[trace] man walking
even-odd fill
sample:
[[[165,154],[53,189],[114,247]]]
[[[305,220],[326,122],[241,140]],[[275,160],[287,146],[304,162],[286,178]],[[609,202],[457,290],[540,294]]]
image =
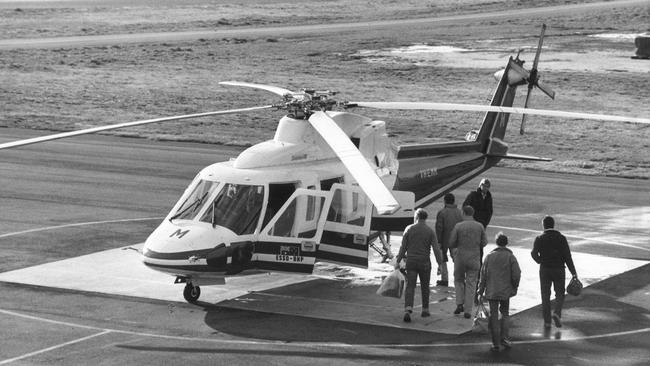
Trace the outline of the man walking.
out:
[[[552,320],[558,328],[562,326],[561,319],[561,315],[565,294],[565,263],[574,278],[578,278],[566,237],[558,231],[554,229],[555,222],[552,216],[545,216],[542,222],[544,231],[541,235],[536,237],[533,249],[531,253],[533,259],[540,264],[539,274],[542,303],[542,310],[545,329],[550,329]],[[551,302],[550,300],[551,288],[552,283],[555,293],[555,308],[551,316]]]
[[[488,178],[483,178],[480,182],[478,187],[475,191],[471,191],[466,198],[462,206],[471,206],[474,210],[473,218],[484,226],[485,230],[490,223],[493,212],[492,197],[490,190],[491,184]],[[483,255],[483,248],[480,249],[480,261],[482,261]]]
[[[491,337],[493,345],[491,349],[494,353],[500,351],[500,345],[510,349],[511,345],[509,338],[509,306],[510,298],[516,295],[520,281],[521,275],[521,271],[516,258],[512,252],[506,248],[508,241],[507,236],[500,232],[496,237],[497,248],[487,255],[481,269],[480,281],[477,292],[481,301],[484,296],[488,301],[490,312],[489,320]],[[499,321],[499,312],[502,318]]]
[[[470,318],[475,296],[479,269],[480,269],[480,252],[487,243],[486,233],[484,227],[479,223],[473,219],[474,209],[470,206],[464,206],[462,210],[463,212],[463,221],[457,223],[451,233],[449,244],[449,248],[457,248],[456,255],[454,259],[454,281],[456,293],[456,309],[453,314],[459,314],[464,311],[464,318]]]
[[[448,286],[448,270],[447,266],[448,258],[448,254],[451,254],[449,248],[449,240],[453,229],[458,222],[462,221],[462,213],[455,203],[455,196],[451,193],[447,193],[444,197],[444,206],[437,214],[435,227],[436,235],[439,240],[442,252],[442,264],[439,266],[440,270],[441,279],[435,283],[438,286]]]
[[[424,209],[418,208],[414,215],[414,224],[407,226],[403,234],[402,244],[396,259],[395,268],[398,269],[400,261],[406,257],[406,279],[405,302],[405,312],[403,320],[410,323],[413,308],[415,289],[418,276],[420,280],[422,303],[422,317],[426,317],[430,316],[429,307],[431,264],[430,257],[431,249],[433,249],[437,264],[441,264],[441,256],[435,232],[427,225],[426,221],[428,217],[428,213]]]

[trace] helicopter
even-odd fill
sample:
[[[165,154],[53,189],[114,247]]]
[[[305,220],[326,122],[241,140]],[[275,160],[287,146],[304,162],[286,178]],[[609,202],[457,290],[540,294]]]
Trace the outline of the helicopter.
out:
[[[490,105],[420,102],[337,101],[334,97],[337,93],[329,90],[303,89],[297,92],[275,86],[235,81],[220,81],[220,85],[252,88],[273,94],[280,99],[274,104],[121,123],[0,144],[0,150],[79,135],[145,124],[274,109],[287,111],[280,119],[273,138],[249,147],[233,160],[212,164],[199,172],[161,223],[147,238],[141,252],[144,265],[173,276],[176,284],[185,284],[183,295],[188,302],[196,303],[200,296],[200,285],[224,284],[227,277],[273,271],[312,274],[316,262],[322,261],[367,268],[368,252],[374,233],[381,231],[401,231],[412,222],[415,209],[428,205],[494,166],[503,159],[546,161],[551,159],[509,153],[504,138],[511,114],[533,114],[560,117],[650,123],[650,119],[531,109],[527,108],[530,92],[536,87],[553,99],[556,93],[539,80],[537,68],[545,27],[543,27],[532,69],[527,71],[519,55],[509,58],[505,69],[494,74],[498,81]],[[390,141],[384,123],[350,111],[358,108],[486,111],[480,129],[470,131],[463,140],[437,143],[411,144],[398,146]],[[525,108],[512,107],[519,86],[528,86]]]

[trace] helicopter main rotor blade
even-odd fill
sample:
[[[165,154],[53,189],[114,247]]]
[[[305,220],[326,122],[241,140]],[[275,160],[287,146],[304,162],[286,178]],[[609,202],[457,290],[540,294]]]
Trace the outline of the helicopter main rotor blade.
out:
[[[375,206],[380,215],[392,214],[401,207],[390,191],[384,184],[372,168],[366,159],[352,142],[342,129],[325,112],[319,111],[313,114],[309,119],[310,123],[325,140],[343,163]]]
[[[650,118],[645,118],[621,116],[575,112],[569,112],[554,110],[533,109],[512,107],[494,106],[470,104],[448,103],[424,102],[358,102],[352,101],[347,103],[347,107],[363,107],[381,109],[406,110],[429,110],[452,111],[468,111],[491,112],[496,112],[518,114],[526,114],[580,119],[597,120],[620,122],[626,122],[650,124]]]
[[[226,110],[216,111],[185,115],[166,117],[117,124],[102,126],[80,130],[61,133],[16,141],[0,144],[0,150],[22,146],[70,137],[110,130],[136,126],[148,124],[187,119],[218,115],[230,114],[237,113],[254,111],[273,108],[272,104],[271,105],[263,106]]]
[[[524,107],[524,108],[528,108],[528,104],[531,94],[532,90],[532,86],[533,85],[529,84],[528,89],[525,100]],[[523,114],[520,126],[520,135],[523,135],[525,131],[526,114]]]
[[[288,89],[286,89],[279,87],[267,85],[251,83],[244,82],[230,81],[224,81],[218,83],[222,85],[239,86],[252,88],[264,90],[275,94],[280,96],[284,96],[288,94],[291,95],[296,94]]]

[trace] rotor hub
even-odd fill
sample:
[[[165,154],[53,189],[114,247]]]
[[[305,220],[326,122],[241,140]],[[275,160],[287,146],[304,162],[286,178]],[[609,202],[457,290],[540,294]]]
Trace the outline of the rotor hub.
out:
[[[337,92],[326,90],[302,89],[300,92],[284,94],[282,101],[274,106],[279,109],[284,109],[288,111],[287,115],[292,118],[299,119],[307,119],[316,111],[330,111],[340,103],[332,98]]]

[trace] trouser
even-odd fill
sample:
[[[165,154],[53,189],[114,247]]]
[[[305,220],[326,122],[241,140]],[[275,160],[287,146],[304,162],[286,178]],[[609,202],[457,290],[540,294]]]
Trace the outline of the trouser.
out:
[[[390,236],[390,232],[380,232],[379,234],[379,238],[382,244],[382,247],[385,252],[385,257],[391,260],[394,256],[391,249]]]
[[[412,311],[413,307],[416,283],[419,275],[421,288],[422,304],[423,310],[428,310],[429,306],[430,285],[431,265],[431,261],[408,261],[407,258],[406,269],[406,279],[405,302],[405,311]]]
[[[488,299],[490,312],[489,319],[489,325],[493,346],[500,346],[501,340],[509,337],[509,300],[492,300]],[[501,314],[501,319],[499,319],[499,311]]]
[[[448,276],[449,278],[447,265],[448,259],[448,254],[447,254],[449,250],[446,246],[442,246],[442,262],[439,267],[440,270],[441,280],[442,281],[448,282]]]
[[[551,324],[551,303],[550,299],[551,291],[551,285],[552,283],[555,293],[555,302],[554,313],[561,317],[561,314],[565,296],[565,267],[553,267],[555,268],[540,266],[539,274],[542,303],[542,311],[545,324]]]
[[[448,281],[449,273],[448,271],[447,264],[448,263],[443,261],[440,265],[441,281],[449,282]]]
[[[465,313],[471,313],[475,297],[479,268],[479,263],[477,260],[469,261],[460,260],[457,257],[454,263],[454,283],[456,294],[456,305],[463,305]]]

